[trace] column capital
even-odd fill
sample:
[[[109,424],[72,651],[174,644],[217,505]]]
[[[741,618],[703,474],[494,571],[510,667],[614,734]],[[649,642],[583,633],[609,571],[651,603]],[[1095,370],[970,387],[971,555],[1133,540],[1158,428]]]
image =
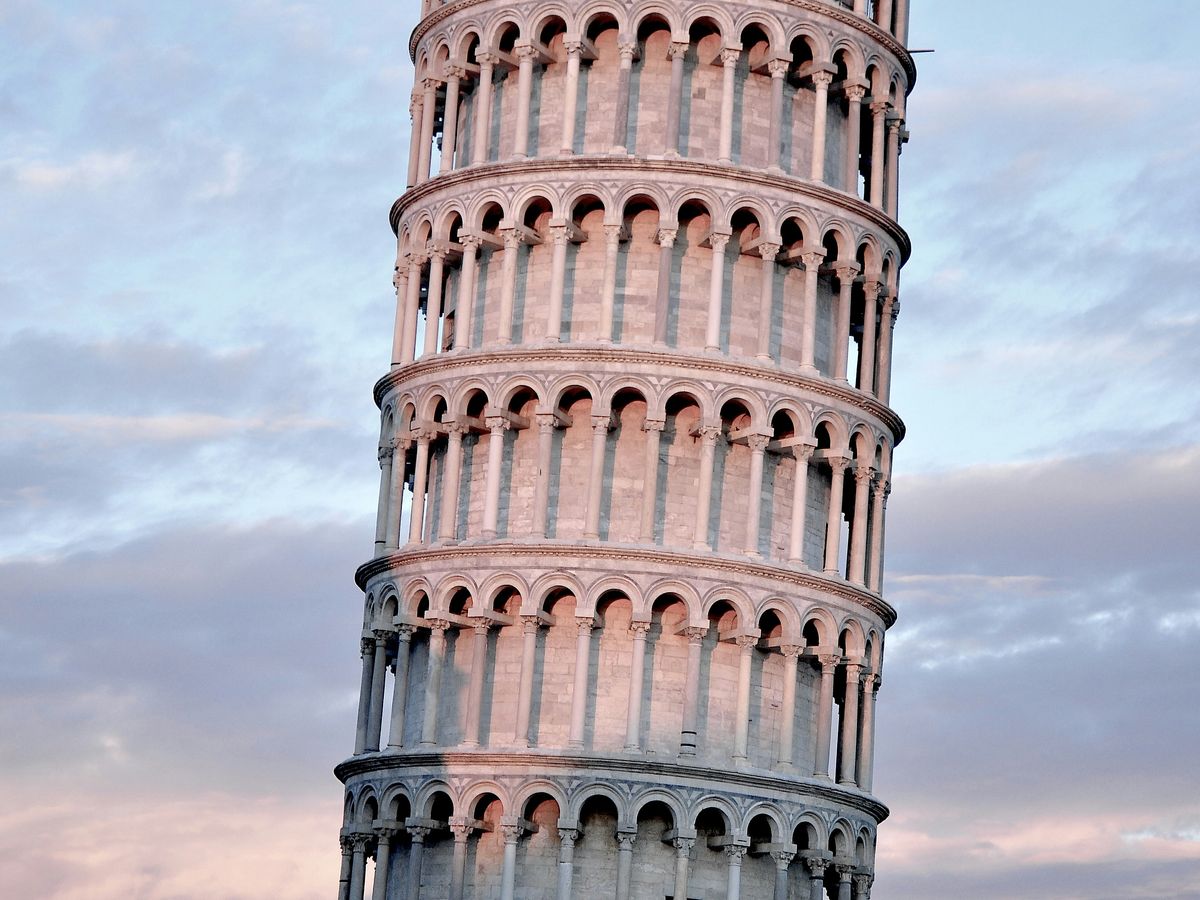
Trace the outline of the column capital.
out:
[[[476,53],[476,59],[482,67],[493,67],[498,60],[498,58],[496,54],[486,50]]]
[[[815,444],[799,443],[792,446],[791,449],[793,456],[796,460],[807,463],[812,457],[816,449]]]
[[[872,672],[866,674],[862,677],[861,682],[864,692],[877,693],[882,684],[882,680],[881,675]]]
[[[770,854],[779,869],[786,869],[795,857],[795,853],[783,850],[773,850]]]
[[[651,627],[652,623],[647,621],[632,621],[629,626],[630,630],[635,636],[639,635],[643,638],[647,635]]]
[[[773,79],[782,79],[787,73],[790,66],[790,60],[776,57],[768,61],[767,66],[768,72]]]
[[[806,271],[819,269],[820,265],[825,261],[825,251],[823,250],[806,252],[800,256]]]
[[[723,67],[729,68],[736,65],[740,58],[742,51],[740,47],[736,48],[730,47],[721,50],[720,57]]]
[[[854,477],[856,482],[861,485],[865,482],[869,486],[876,476],[877,472],[871,465],[860,465],[855,467],[854,472]]]
[[[349,835],[349,839],[351,846],[353,852],[365,852],[371,842],[374,838],[373,834],[369,832],[355,832]]]
[[[740,866],[749,848],[739,844],[727,844],[724,849],[729,861],[729,865],[734,866]]]
[[[781,249],[781,243],[764,242],[759,244],[757,248],[761,258],[765,261],[774,261]]]
[[[873,875],[866,873],[857,873],[852,876],[852,880],[854,885],[856,895],[865,899],[869,894],[870,889],[873,883]]]
[[[421,82],[422,87],[425,93],[432,93],[436,91],[442,82],[440,78],[430,76],[423,79]]]
[[[703,443],[709,446],[715,446],[717,440],[722,434],[722,427],[719,425],[705,425],[700,427],[693,432],[694,436],[699,437]]]
[[[667,247],[672,247],[677,237],[678,228],[660,228],[657,233],[656,239],[660,246]]]
[[[812,74],[811,79],[815,86],[823,86],[827,88],[833,83],[833,74],[826,71],[819,71]]]
[[[828,653],[826,654],[820,654],[816,657],[823,673],[832,673],[836,666],[841,662],[843,657],[840,653]]]
[[[690,643],[697,644],[703,640],[709,631],[707,627],[690,626],[680,630],[680,632]]]
[[[515,57],[521,62],[531,61],[536,57],[536,52],[531,42],[524,42],[518,43],[513,47]]]
[[[645,419],[642,425],[642,430],[649,433],[655,432],[660,433],[665,429],[665,420]]]
[[[566,222],[559,224],[550,224],[548,228],[551,244],[555,246],[565,246],[568,242],[568,230]]]
[[[522,615],[520,618],[522,625],[523,634],[535,634],[542,624],[542,620],[540,616],[536,615]]]
[[[770,435],[760,434],[752,434],[746,437],[746,444],[753,453],[763,453],[772,439]]]
[[[539,413],[534,415],[534,420],[540,433],[544,434],[552,431],[560,426],[559,420],[557,415],[552,413]]]
[[[883,282],[879,280],[877,275],[873,276],[867,276],[863,283],[863,288],[866,299],[876,303],[885,286]]]
[[[390,442],[379,446],[377,454],[378,461],[381,468],[391,460],[395,451],[394,445]]]
[[[575,843],[578,839],[580,833],[578,829],[572,828],[558,828],[557,832],[561,844],[570,847],[574,847]]]
[[[892,106],[891,102],[886,100],[881,100],[872,102],[869,107],[873,114],[877,117],[885,115],[891,110]]]
[[[459,234],[458,241],[461,245],[469,250],[474,250],[480,246],[482,242],[480,237],[472,234]]]
[[[845,90],[845,94],[848,100],[852,102],[860,102],[866,97],[866,88],[862,85],[848,85]]]
[[[467,71],[464,67],[456,65],[447,66],[446,73],[446,78],[447,82],[451,81],[460,82],[467,77]]]
[[[602,226],[604,233],[607,245],[615,245],[619,244],[625,228],[624,224],[605,224]]]
[[[835,475],[839,475],[845,471],[849,466],[851,461],[849,458],[840,456],[831,456],[826,458],[826,461]]]
[[[525,238],[524,233],[515,228],[510,227],[498,229],[501,234],[503,243],[506,250],[515,249],[524,242]]]
[[[563,44],[564,48],[568,54],[568,58],[573,57],[577,57],[581,55],[583,44],[581,39],[564,39]]]
[[[524,827],[520,822],[514,823],[502,823],[500,827],[504,837],[505,844],[516,844],[524,832]]]
[[[891,491],[891,482],[881,477],[875,481],[873,488],[873,493],[876,498],[885,502]]]
[[[760,639],[758,635],[752,634],[740,634],[735,639],[735,643],[742,651],[749,651],[756,648]]]
[[[855,262],[844,260],[839,260],[834,263],[834,270],[840,282],[845,285],[853,282],[861,270],[861,265]]]
[[[361,639],[360,644],[360,655],[364,656],[369,652],[373,654],[376,646],[376,642],[373,636],[368,636],[364,635]]]
[[[595,622],[594,617],[576,617],[576,625],[579,636],[585,636],[590,635],[591,631],[595,628]]]
[[[830,864],[828,860],[818,857],[806,857],[804,861],[806,866],[813,878],[822,878]]]
[[[673,41],[669,44],[668,51],[668,58],[672,60],[678,59],[682,59],[685,55],[690,47],[690,42],[680,41]]]
[[[778,648],[782,656],[786,658],[798,658],[802,653],[804,648],[800,645],[788,644],[782,644]]]
[[[485,423],[487,427],[493,434],[507,430],[511,428],[512,424],[509,418],[505,416],[498,415],[496,416],[486,416]]]
[[[396,633],[398,641],[402,643],[410,641],[412,636],[415,632],[415,626],[408,624],[401,624],[396,626]]]
[[[613,426],[611,413],[604,415],[591,415],[591,425],[593,432],[606,434],[611,431]]]
[[[632,852],[637,837],[636,832],[617,832],[616,837],[619,851]]]
[[[623,63],[632,61],[636,55],[638,50],[638,45],[636,41],[624,40],[619,40],[617,47],[620,61]]]
[[[833,867],[838,876],[840,881],[849,882],[853,876],[855,871],[855,866],[851,863],[834,863]]]
[[[449,825],[450,830],[456,843],[464,843],[468,840],[473,828],[469,821],[452,819]]]
[[[845,677],[848,685],[850,682],[858,683],[864,667],[861,663],[848,661],[844,665]]]
[[[676,851],[678,856],[689,856],[695,844],[695,838],[680,837],[676,837],[672,840],[672,844]]]
[[[393,637],[395,633],[389,629],[374,629],[373,632],[377,645],[384,644]]]

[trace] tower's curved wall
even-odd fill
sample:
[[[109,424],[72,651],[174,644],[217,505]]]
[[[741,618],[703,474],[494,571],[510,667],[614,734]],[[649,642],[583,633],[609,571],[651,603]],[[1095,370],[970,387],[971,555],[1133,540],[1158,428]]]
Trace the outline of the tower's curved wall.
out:
[[[355,753],[337,769],[346,786],[342,897],[396,898],[869,897],[877,826],[887,811],[871,794],[875,703],[891,609],[880,595],[891,453],[904,427],[887,405],[899,270],[910,248],[895,220],[904,102],[915,74],[905,48],[907,2],[523,3],[459,0],[427,6],[410,43],[417,72],[407,190],[395,204],[397,312],[391,371],[378,383],[382,471],[375,555],[357,574],[366,595],[361,699]]]

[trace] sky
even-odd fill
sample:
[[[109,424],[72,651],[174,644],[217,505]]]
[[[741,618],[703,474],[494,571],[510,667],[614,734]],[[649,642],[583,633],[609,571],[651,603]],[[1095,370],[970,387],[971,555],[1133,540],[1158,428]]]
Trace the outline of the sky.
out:
[[[60,898],[326,898],[336,889],[341,791],[330,770],[352,750],[362,604],[352,572],[371,553],[378,474],[372,385],[388,363],[393,310],[390,205],[404,187],[414,3],[264,1],[144,3],[5,0],[0,6],[0,839],[0,883],[6,896]],[[883,900],[1200,898],[1200,673],[1195,648],[1200,636],[1200,297],[1200,122],[1189,100],[1200,77],[1200,4],[1179,0],[972,3],[914,0],[910,46],[922,50],[902,161],[901,216],[916,250],[902,277],[892,399],[910,429],[895,458],[885,594],[901,615],[889,638],[879,710],[875,791],[893,810],[880,830],[875,897]]]

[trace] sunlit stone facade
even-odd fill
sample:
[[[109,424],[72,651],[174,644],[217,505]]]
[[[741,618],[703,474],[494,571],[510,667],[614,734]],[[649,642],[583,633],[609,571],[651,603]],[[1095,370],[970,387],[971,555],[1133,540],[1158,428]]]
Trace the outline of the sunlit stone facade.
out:
[[[871,793],[875,705],[892,608],[880,596],[891,455],[904,430],[888,403],[899,269],[910,249],[895,219],[905,100],[915,74],[905,46],[907,0],[726,0],[720,3],[460,0],[427,4],[409,46],[416,66],[407,190],[394,206],[397,309],[391,368],[374,389],[382,415],[379,509],[374,558],[356,574],[365,595],[360,709],[354,754],[336,769],[345,786],[341,899],[643,898],[868,899],[879,823],[888,811]]]

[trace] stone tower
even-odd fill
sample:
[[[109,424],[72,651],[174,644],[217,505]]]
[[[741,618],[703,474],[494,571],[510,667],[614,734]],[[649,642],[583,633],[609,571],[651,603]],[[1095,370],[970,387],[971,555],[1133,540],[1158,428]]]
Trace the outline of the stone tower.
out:
[[[887,404],[898,275],[910,247],[895,218],[905,98],[916,74],[905,46],[908,0],[449,0],[427,0],[409,46],[416,68],[407,192],[394,204],[397,308],[391,369],[374,388],[382,416],[379,512],[374,557],[356,572],[365,598],[361,695],[354,755],[336,769],[345,786],[342,900],[648,898],[855,900],[870,897],[877,827],[888,811],[871,793],[875,706],[886,630],[896,615],[880,594],[889,467],[904,426]]]

